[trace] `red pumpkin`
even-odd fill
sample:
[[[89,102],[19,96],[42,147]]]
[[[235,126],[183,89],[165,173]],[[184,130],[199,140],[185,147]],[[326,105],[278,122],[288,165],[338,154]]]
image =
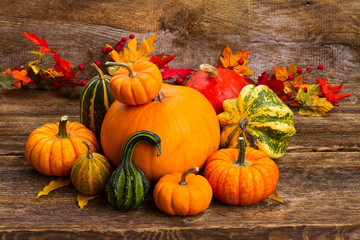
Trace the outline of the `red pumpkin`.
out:
[[[148,103],[141,105],[131,106],[115,101],[109,109],[103,121],[101,132],[101,142],[105,156],[114,166],[118,166],[120,161],[121,152],[127,139],[134,133],[138,131],[145,130],[151,131],[155,133],[160,137],[162,150],[161,154],[158,158],[157,153],[155,149],[148,144],[143,142],[138,145],[134,152],[133,159],[134,163],[143,171],[151,183],[153,183],[165,174],[173,172],[184,172],[195,165],[202,168],[210,155],[218,150],[220,139],[220,128],[216,113],[210,103],[204,96],[194,89],[182,86],[175,86],[167,84],[163,84],[161,92],[163,95]]]
[[[224,100],[234,98],[238,96],[242,88],[247,84],[244,78],[240,75],[234,71],[229,69],[223,68],[216,68],[207,64],[203,64],[199,66],[200,71],[196,73],[186,82],[185,86],[187,86],[195,89],[202,93],[210,102],[213,106],[217,114],[223,112],[223,108],[222,104]]]

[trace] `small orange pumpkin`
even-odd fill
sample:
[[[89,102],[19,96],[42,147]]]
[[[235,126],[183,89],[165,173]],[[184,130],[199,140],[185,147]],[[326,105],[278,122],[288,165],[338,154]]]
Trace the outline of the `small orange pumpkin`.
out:
[[[231,205],[247,205],[254,204],[267,198],[275,191],[279,176],[279,171],[274,161],[270,159],[266,153],[249,147],[245,147],[245,142],[244,138],[240,137],[240,149],[232,148],[221,149],[210,156],[206,163],[204,175],[208,180],[214,192],[216,198],[224,203]]]
[[[149,61],[145,60],[138,60],[132,63],[107,62],[106,65],[114,65],[121,66],[121,68],[115,72],[113,76],[110,81],[110,88],[112,93],[117,100],[122,103],[129,105],[140,105],[148,102],[155,98],[162,86],[162,75],[160,71],[156,65]]]
[[[176,172],[164,175],[155,186],[153,195],[156,206],[162,211],[171,215],[195,215],[205,210],[209,207],[213,194],[211,186],[205,178],[200,175],[196,175],[191,172],[200,170],[196,167],[188,170],[182,174]]]
[[[53,176],[64,176],[70,174],[73,163],[82,155],[87,153],[87,147],[81,142],[84,141],[88,142],[93,152],[99,151],[99,144],[94,133],[83,125],[80,123],[67,121],[69,116],[62,116],[60,122],[55,124],[51,123],[46,124],[34,130],[30,135],[25,146],[25,152],[26,158],[30,165],[43,174]]]

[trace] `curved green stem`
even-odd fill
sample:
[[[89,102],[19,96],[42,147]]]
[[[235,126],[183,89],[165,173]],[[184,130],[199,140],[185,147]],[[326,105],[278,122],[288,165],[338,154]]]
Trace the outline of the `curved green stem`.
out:
[[[186,176],[190,173],[194,171],[198,172],[199,171],[199,167],[194,167],[192,168],[191,168],[183,173],[181,179],[182,180],[178,183],[181,185],[187,185],[186,178]]]
[[[70,132],[69,134],[66,130],[66,128],[68,117],[68,116],[64,115],[66,116],[62,116],[59,123],[59,129],[57,135],[56,133],[56,137],[61,138],[66,138],[70,136]]]
[[[94,63],[92,63],[91,66],[95,68],[97,71],[100,79],[103,80],[105,79],[105,76],[102,70]]]
[[[86,156],[87,159],[92,159],[93,157],[93,156],[90,145],[85,141],[82,141],[83,144],[85,144],[88,150]]]
[[[240,146],[240,150],[237,161],[236,161],[232,164],[238,167],[242,167],[245,166],[250,165],[250,162],[246,161],[245,158],[246,148],[245,139],[243,137],[239,137]]]
[[[137,76],[137,74],[128,64],[120,62],[106,62],[105,65],[110,65],[121,66],[127,68],[129,72],[129,77],[131,77],[132,78]]]
[[[240,127],[244,133],[250,136],[252,140],[255,145],[256,147],[257,145],[257,140],[255,136],[246,130],[246,125],[247,127],[248,122],[246,118],[242,118],[239,123]]]
[[[161,141],[158,135],[150,131],[144,130],[143,131],[139,131],[130,136],[125,143],[122,153],[121,159],[119,168],[120,167],[121,167],[125,164],[131,164],[132,162],[133,157],[133,153],[137,144],[144,141],[149,143],[157,148],[157,156],[160,156],[161,152],[161,147],[160,145]]]

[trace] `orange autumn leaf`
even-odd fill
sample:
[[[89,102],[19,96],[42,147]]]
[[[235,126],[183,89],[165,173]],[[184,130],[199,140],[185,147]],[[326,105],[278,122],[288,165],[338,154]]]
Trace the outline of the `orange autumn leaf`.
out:
[[[326,79],[320,78],[321,79],[317,79],[318,84],[319,82],[320,88],[319,92],[323,94],[323,96],[327,98],[328,101],[332,103],[333,106],[338,106],[338,101],[336,101],[346,97],[353,95],[351,94],[335,94],[341,92],[341,87],[342,87],[344,83],[341,84],[336,86],[332,86],[331,84],[328,84]]]
[[[238,73],[242,75],[249,75],[253,74],[253,73],[250,68],[245,65],[249,62],[248,59],[250,49],[249,49],[245,51],[240,51],[235,54],[233,54],[231,48],[227,45],[223,51],[222,54],[223,57],[220,57],[220,60],[224,68],[232,67],[233,70]],[[239,65],[238,62],[241,59],[245,62],[241,65]]]
[[[24,69],[19,71],[20,70],[12,70],[8,69],[3,72],[2,73],[2,74],[6,74],[7,73],[12,74],[13,77],[19,81],[13,83],[12,85],[17,87],[21,87],[21,85],[27,85],[29,82],[33,81],[26,75],[28,74],[27,70]]]
[[[291,63],[288,69],[286,69],[286,67],[279,68],[275,67],[273,67],[273,70],[276,77],[276,79],[283,81],[285,87],[288,92],[293,91],[294,91],[296,86],[297,86],[301,87],[303,84],[303,75],[297,73],[297,68],[295,64]],[[290,77],[288,76],[292,76],[292,78]]]

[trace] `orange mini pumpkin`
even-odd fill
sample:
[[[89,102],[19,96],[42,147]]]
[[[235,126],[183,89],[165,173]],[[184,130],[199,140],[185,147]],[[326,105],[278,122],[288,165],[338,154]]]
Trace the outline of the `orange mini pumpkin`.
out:
[[[265,199],[271,195],[275,190],[279,175],[279,171],[274,161],[270,159],[266,153],[249,147],[245,147],[245,140],[241,136],[240,141],[240,149],[232,148],[221,149],[208,158],[206,165],[204,175],[208,180],[214,192],[216,198],[224,203],[231,205],[247,205],[254,204]]]
[[[149,61],[145,60],[138,60],[132,63],[107,62],[106,65],[114,65],[121,66],[121,68],[115,72],[113,76],[110,81],[110,88],[112,93],[117,100],[122,103],[129,105],[140,105],[148,102],[155,98],[162,86],[162,75],[160,71],[156,65]]]
[[[191,172],[200,170],[196,167],[188,170],[182,174],[176,172],[164,175],[155,186],[153,195],[156,206],[162,211],[171,215],[195,215],[207,209],[211,202],[213,194],[211,186],[205,178],[200,175],[196,175]]]
[[[73,163],[82,155],[87,153],[87,148],[81,141],[87,141],[91,147],[92,151],[97,152],[99,149],[99,144],[94,133],[90,130],[80,123],[67,121],[68,117],[63,115],[59,123],[54,124],[52,123],[46,124],[34,130],[30,135],[25,146],[25,152],[26,158],[30,165],[43,174],[53,176],[64,176],[70,174]]]

